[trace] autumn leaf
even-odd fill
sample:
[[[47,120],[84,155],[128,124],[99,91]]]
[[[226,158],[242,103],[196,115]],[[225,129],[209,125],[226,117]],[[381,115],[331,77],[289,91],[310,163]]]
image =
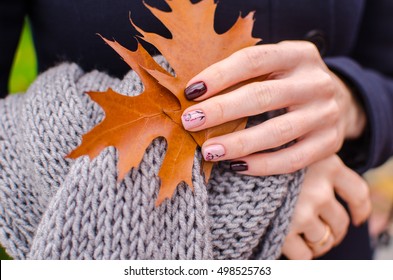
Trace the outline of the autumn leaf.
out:
[[[254,45],[260,40],[252,37],[253,12],[244,17],[240,16],[234,25],[226,32],[222,34],[217,34],[214,29],[214,17],[216,6],[213,0],[203,0],[193,5],[189,0],[167,0],[171,12],[166,12],[144,4],[171,32],[172,38],[168,39],[157,34],[146,32],[134,24],[131,19],[131,23],[140,33],[142,39],[154,45],[166,59],[174,70],[175,76],[170,74],[159,66],[143,47],[139,43],[136,51],[131,51],[125,48],[115,41],[104,39],[140,77],[145,87],[143,94],[133,97],[123,96],[110,89],[105,92],[89,92],[90,97],[102,107],[105,112],[105,119],[89,132],[83,136],[82,144],[69,154],[69,158],[76,158],[85,154],[94,159],[105,147],[112,146],[117,147],[119,156],[118,167],[119,171],[118,180],[122,180],[128,171],[139,164],[146,149],[154,138],[163,137],[167,140],[167,151],[158,175],[162,181],[156,204],[157,206],[165,199],[171,197],[178,184],[183,181],[192,187],[192,167],[196,148],[209,138],[233,132],[244,128],[246,124],[246,119],[237,120],[196,133],[191,133],[183,129],[181,118],[184,109],[196,103],[186,99],[184,95],[185,86],[190,79],[205,68],[227,57],[233,53],[243,48]],[[209,162],[203,162],[205,177],[209,177],[213,164]]]

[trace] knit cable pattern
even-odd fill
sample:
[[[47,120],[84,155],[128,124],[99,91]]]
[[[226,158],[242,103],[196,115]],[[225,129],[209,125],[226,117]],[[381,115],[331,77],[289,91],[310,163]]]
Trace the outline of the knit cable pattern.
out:
[[[125,95],[133,96],[142,92],[143,86],[135,72],[131,71],[121,81],[98,71],[84,73],[76,64],[62,64],[40,75],[24,94],[10,96],[0,102],[0,242],[11,256],[17,259],[250,259],[274,259],[279,257],[282,244],[285,237],[303,176],[302,172],[278,176],[256,177],[240,175],[230,171],[226,163],[220,163],[213,170],[208,186],[200,173],[201,154],[198,150],[195,155],[193,171],[193,191],[183,183],[179,185],[172,199],[166,201],[159,207],[154,206],[159,186],[158,172],[166,150],[166,141],[160,138],[154,140],[147,150],[139,167],[132,169],[121,183],[117,183],[117,150],[110,146],[92,161],[86,156],[73,160],[64,157],[81,143],[82,136],[102,120],[104,116],[103,110],[84,93],[88,91],[104,91],[109,87]],[[166,68],[163,58],[159,57],[157,61]]]

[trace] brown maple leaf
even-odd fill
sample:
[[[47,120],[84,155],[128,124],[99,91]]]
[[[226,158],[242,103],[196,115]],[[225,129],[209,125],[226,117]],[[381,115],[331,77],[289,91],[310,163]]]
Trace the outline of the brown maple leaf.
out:
[[[196,103],[186,99],[184,95],[184,89],[188,81],[198,73],[210,65],[223,59],[242,48],[254,45],[261,39],[252,38],[253,12],[244,17],[239,17],[236,23],[226,32],[222,34],[217,34],[214,29],[214,16],[216,5],[213,0],[203,0],[193,5],[189,0],[174,0],[166,2],[172,10],[168,13],[144,4],[171,32],[172,38],[168,39],[156,34],[146,32],[139,28],[131,21],[134,26],[142,35],[142,39],[154,45],[166,59],[175,72],[174,76],[160,67],[139,43],[136,51],[131,51],[123,47],[117,42],[104,39],[140,77],[145,87],[144,92],[138,96],[132,97],[123,96],[110,89],[106,92],[89,92],[90,97],[105,110],[105,119],[89,132],[83,136],[82,144],[69,154],[68,157],[75,158],[85,154],[94,159],[105,147],[114,146],[118,149],[119,158],[118,165],[119,172],[118,179],[122,180],[128,171],[139,164],[146,149],[154,138],[163,137],[167,140],[167,151],[159,173],[161,185],[156,204],[157,206],[166,198],[170,198],[178,184],[183,181],[192,187],[192,169],[196,146],[201,146],[206,139],[245,128],[246,119],[237,120],[196,133],[191,133],[183,129],[181,118],[184,109]],[[209,177],[213,165],[209,162],[203,162],[205,178]]]

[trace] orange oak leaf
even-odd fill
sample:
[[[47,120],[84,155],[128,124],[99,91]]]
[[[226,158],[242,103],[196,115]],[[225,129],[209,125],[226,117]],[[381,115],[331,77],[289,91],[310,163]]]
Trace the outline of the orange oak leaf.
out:
[[[128,171],[139,164],[146,149],[154,138],[163,137],[167,140],[167,151],[158,175],[161,180],[161,186],[156,202],[157,206],[165,199],[171,197],[178,184],[183,181],[192,188],[192,168],[196,148],[209,138],[233,132],[245,128],[246,122],[245,118],[233,121],[196,133],[191,133],[183,129],[181,118],[183,111],[197,102],[187,100],[184,95],[185,86],[190,79],[205,68],[227,57],[233,53],[243,48],[254,45],[261,40],[251,36],[254,21],[252,12],[244,17],[240,16],[235,24],[226,32],[222,34],[217,34],[214,29],[214,16],[216,5],[213,0],[203,0],[195,4],[187,0],[166,0],[172,11],[167,12],[145,5],[171,32],[172,38],[168,39],[157,34],[146,32],[131,22],[142,35],[142,39],[154,45],[166,59],[174,71],[175,75],[170,74],[159,66],[143,47],[139,43],[136,51],[131,51],[125,48],[115,41],[104,39],[140,77],[145,87],[143,93],[134,97],[123,96],[110,89],[106,92],[89,92],[90,97],[102,107],[105,112],[105,119],[89,132],[83,136],[82,144],[67,156],[73,159],[85,154],[94,159],[105,147],[112,146],[117,147],[119,156],[118,165],[119,172],[118,179],[122,180]],[[213,163],[204,161],[202,165],[205,173],[205,178],[209,178]]]

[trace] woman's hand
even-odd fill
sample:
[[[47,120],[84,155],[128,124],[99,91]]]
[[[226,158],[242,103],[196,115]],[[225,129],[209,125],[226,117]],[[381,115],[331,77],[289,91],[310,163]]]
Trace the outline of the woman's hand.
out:
[[[206,100],[186,109],[182,119],[184,127],[191,131],[197,131],[218,125],[232,120],[273,110],[285,108],[286,113],[251,128],[207,140],[203,145],[202,150],[205,159],[213,161],[220,160],[235,160],[231,166],[233,170],[252,175],[268,175],[293,172],[336,152],[340,149],[345,138],[355,138],[360,136],[365,125],[365,114],[352,96],[348,87],[332,72],[326,66],[314,45],[305,41],[288,41],[277,44],[263,45],[246,48],[209,67],[189,81],[189,85],[185,91],[187,98],[199,101]],[[224,94],[218,95],[230,87],[257,77],[263,77],[264,81],[247,83]],[[258,152],[281,146],[294,140],[298,141],[294,145],[278,151],[261,153]]]
[[[282,251],[284,255],[290,259],[311,259],[322,255],[327,252],[334,246],[339,244],[346,234],[350,219],[348,213],[336,198],[335,194],[341,197],[348,205],[354,225],[359,225],[367,219],[371,212],[371,202],[369,193],[369,189],[365,181],[353,171],[344,165],[338,156],[334,155],[311,165],[307,170],[306,174],[292,220],[290,230],[286,238]]]

